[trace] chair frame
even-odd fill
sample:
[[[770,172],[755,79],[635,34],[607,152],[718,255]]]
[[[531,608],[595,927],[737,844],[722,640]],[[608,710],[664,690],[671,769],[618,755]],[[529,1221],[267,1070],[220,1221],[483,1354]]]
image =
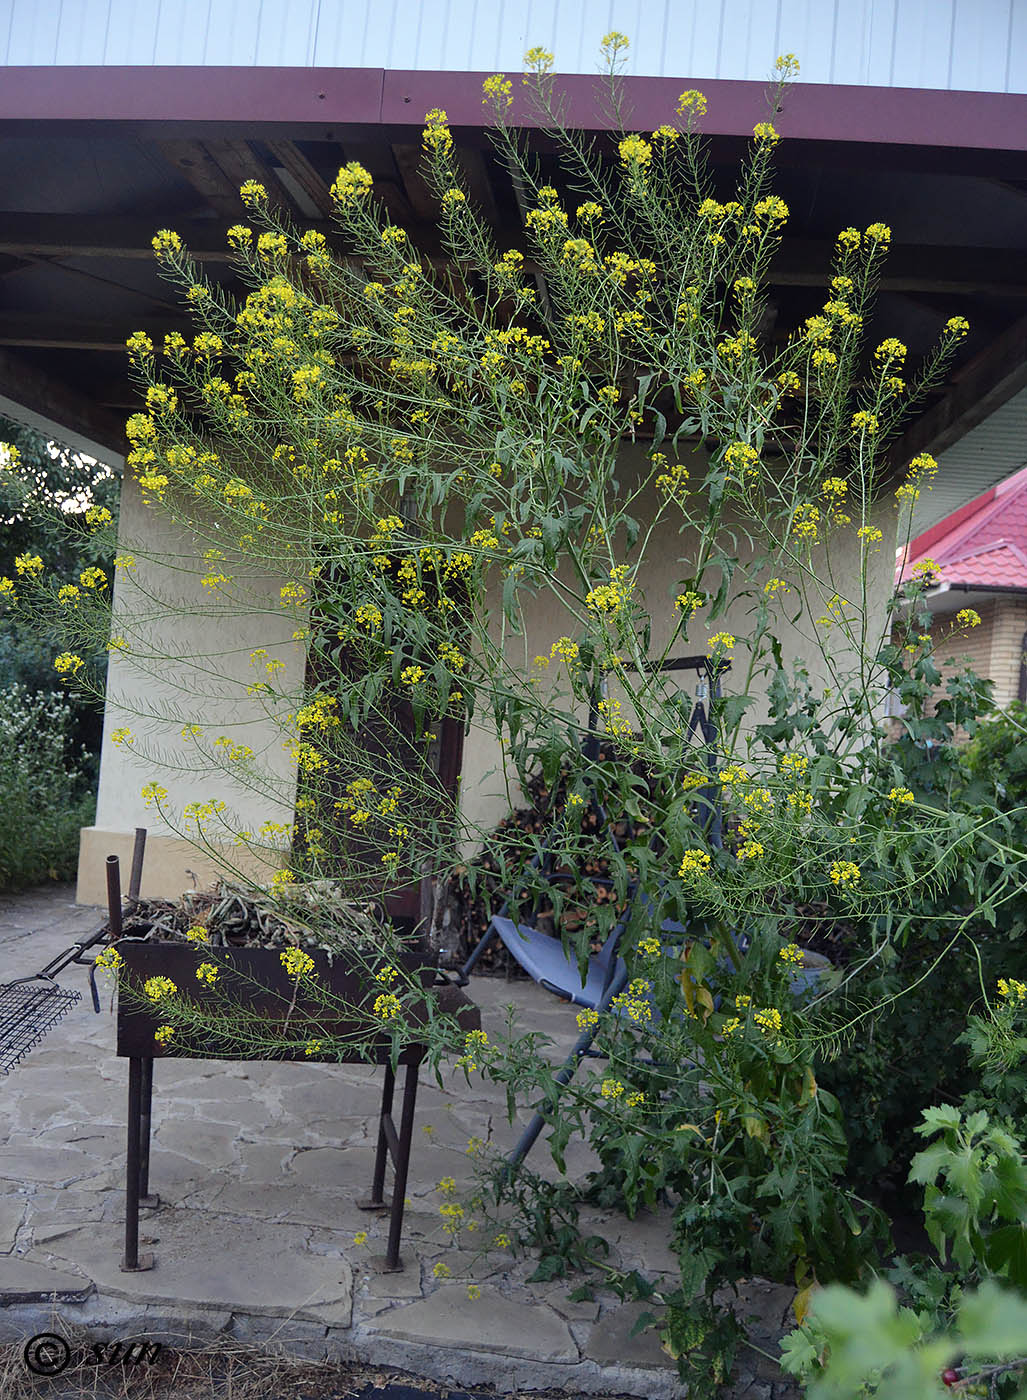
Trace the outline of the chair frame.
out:
[[[589,958],[585,977],[574,967],[564,941],[506,917],[516,898],[517,884],[490,919],[487,929],[457,974],[458,985],[467,986],[469,975],[493,939],[498,937],[517,962],[537,983],[569,1003],[594,1010],[601,1016],[628,984],[628,971],[618,951],[640,891],[637,881],[628,885],[626,906],[597,954]],[[710,812],[710,842],[718,848],[722,841],[722,820],[715,779],[715,728],[710,714],[711,702],[720,698],[720,676],[730,668],[730,662],[715,662],[704,656],[678,658],[654,664],[653,671],[696,670],[707,678],[698,686],[688,725],[688,738],[700,732],[706,747],[710,783],[697,791],[695,801],[704,804]],[[560,1087],[569,1083],[582,1059],[590,1053],[596,1030],[584,1030],[554,1078]],[[513,1169],[523,1161],[546,1124],[543,1116],[537,1111],[507,1159],[508,1169]],[[589,706],[588,731],[582,754],[593,759],[598,755],[598,704],[594,697]],[[562,961],[569,976],[562,984],[537,974],[540,962],[550,958],[556,967]],[[548,857],[559,824],[554,824],[549,837],[526,868],[537,869]],[[601,803],[593,796],[591,806],[608,832],[615,851],[619,849],[609,818]],[[660,925],[663,932],[685,934],[684,926],[669,920]],[[576,969],[579,986],[574,986],[573,973]],[[557,875],[552,882],[573,877]],[[614,881],[600,880],[595,883],[612,885]],[[529,948],[536,954],[533,968]]]

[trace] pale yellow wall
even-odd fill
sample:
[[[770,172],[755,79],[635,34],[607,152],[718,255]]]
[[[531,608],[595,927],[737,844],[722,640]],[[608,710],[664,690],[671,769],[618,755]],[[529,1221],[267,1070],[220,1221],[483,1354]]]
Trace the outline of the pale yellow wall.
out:
[[[258,830],[265,821],[291,822],[295,795],[295,763],[283,746],[283,732],[258,697],[246,696],[246,686],[267,674],[253,669],[249,654],[260,646],[285,664],[275,679],[284,691],[294,693],[304,682],[304,649],[291,639],[298,619],[279,605],[280,579],[238,570],[238,606],[217,603],[200,581],[206,569],[201,556],[206,545],[171,521],[166,511],[145,507],[134,479],[127,471],[122,491],[120,549],[137,557],[135,569],[118,571],[114,597],[114,634],[124,631],[135,646],[133,618],[158,659],[147,659],[145,645],[132,654],[111,653],[96,821],[83,837],[80,877],[84,893],[96,894],[94,864],[105,841],[143,826],[157,838],[171,839],[172,833],[140,791],[154,780],[167,790],[169,809],[179,814],[187,803],[221,800],[227,804],[230,830]],[[209,744],[222,735],[250,747],[267,778],[238,780],[223,768],[202,760],[193,743],[182,741],[181,729],[189,724],[199,724]],[[189,849],[166,845],[160,893],[168,894],[190,862]],[[114,745],[110,734],[121,727],[133,731],[134,744]],[[148,861],[143,893],[149,891],[150,865]],[[211,838],[218,844],[218,827],[210,827]],[[194,853],[191,868],[203,857]]]
[[[970,630],[955,627],[955,610],[936,618],[931,628],[935,659],[944,678],[968,664],[979,674],[994,681],[995,708],[1003,708],[1018,698],[1024,634],[1027,629],[1027,595],[996,594],[992,599],[973,604],[982,621]]]
[[[834,678],[829,673],[813,619],[824,614],[834,593],[859,600],[861,545],[853,527],[835,531],[828,550],[815,555],[815,569],[823,585],[811,585],[811,615],[794,627],[785,619],[794,615],[797,595],[791,593],[780,607],[778,633],[787,665],[800,660],[809,668],[814,685],[830,686]],[[487,724],[475,725],[465,741],[461,791],[464,855],[470,855],[481,839],[522,798],[513,773]],[[671,519],[659,527],[647,547],[643,586],[653,622],[652,657],[662,653],[676,622],[673,604],[682,577],[690,574],[698,538],[690,530],[680,535]],[[884,634],[893,568],[896,511],[887,499],[875,510],[872,520],[882,531],[884,539],[868,557],[868,647],[872,652]],[[534,654],[548,654],[554,639],[573,630],[572,620],[549,591],[526,603],[527,636],[509,641],[505,653],[512,665],[516,659],[529,668]],[[686,641],[679,638],[672,655],[705,654],[709,635],[722,631],[741,637],[753,628],[746,614],[751,602],[737,601],[710,626],[703,611],[692,621]],[[748,585],[752,553],[739,526],[735,528],[738,564],[732,589],[738,593]],[[743,682],[749,658],[741,642],[734,650],[732,671],[724,680],[725,693]],[[655,515],[656,493],[640,497],[631,512],[642,521]],[[847,663],[833,628],[827,647],[841,675]],[[678,673],[678,683],[693,691],[698,678],[694,672]],[[747,714],[748,725],[765,718],[765,708],[756,705]],[[620,477],[631,481],[630,448]],[[688,459],[692,479],[701,478],[702,466]],[[499,585],[491,598],[494,615],[500,614]],[[771,573],[763,571],[754,580],[761,589]],[[640,463],[644,452],[640,446],[633,450]]]
[[[133,828],[144,825],[152,834],[143,891],[171,898],[182,889],[209,883],[216,868],[209,858],[175,836],[140,796],[142,786],[155,780],[168,790],[172,808],[217,797],[229,804],[233,829],[258,829],[264,821],[292,821],[295,784],[294,762],[282,749],[282,730],[244,690],[255,677],[249,652],[262,645],[286,664],[279,681],[286,692],[302,685],[304,657],[290,637],[296,619],[284,616],[278,601],[281,579],[251,578],[245,607],[215,616],[200,581],[202,545],[170,522],[165,512],[144,508],[135,483],[129,478],[123,490],[121,548],[132,551],[133,541],[146,539],[148,561],[139,549],[137,569],[118,578],[116,612],[145,610],[157,652],[182,658],[153,665],[115,654],[111,661],[96,825],[82,833],[79,898],[92,904],[103,900],[103,859],[111,850],[128,857]],[[464,844],[468,854],[520,798],[514,776],[504,769],[502,752],[487,725],[478,723],[466,738],[461,786]],[[650,542],[642,585],[654,626],[651,655],[661,651],[674,627],[673,601],[683,576],[690,574],[696,539],[667,521]],[[212,738],[222,733],[253,748],[271,774],[270,784],[254,790],[209,765],[196,767],[195,751],[179,737],[182,726],[199,722]],[[508,642],[506,656],[529,673],[533,656],[548,652],[556,637],[574,630],[573,622],[551,593],[543,592],[526,607],[527,636]],[[837,532],[816,566],[826,581],[813,615],[823,612],[833,592],[858,598],[860,547],[852,529]],[[877,518],[886,538],[872,558],[871,645],[881,633],[893,559],[894,510],[886,503]],[[804,660],[818,685],[831,684],[810,618],[794,629],[781,613],[780,633],[786,661]],[[736,603],[710,627],[699,614],[673,654],[703,654],[710,631],[747,633],[746,604]],[[738,535],[735,591],[745,588],[750,550]],[[632,510],[643,521],[655,514],[656,495],[639,498]],[[113,746],[109,734],[121,726],[137,735],[134,746]],[[733,675],[741,686],[748,660],[741,644],[735,649]],[[147,590],[165,597],[170,605],[163,609],[145,598]],[[492,602],[497,636],[501,611],[498,588]],[[698,677],[682,672],[677,681],[692,691]],[[636,468],[627,459],[620,475],[626,483]],[[198,609],[193,615],[180,615],[181,605]],[[244,852],[229,851],[242,868]],[[187,767],[171,769],[162,758]],[[259,860],[246,863],[257,874]],[[762,717],[754,708],[749,723]],[[761,588],[768,574],[754,580]]]

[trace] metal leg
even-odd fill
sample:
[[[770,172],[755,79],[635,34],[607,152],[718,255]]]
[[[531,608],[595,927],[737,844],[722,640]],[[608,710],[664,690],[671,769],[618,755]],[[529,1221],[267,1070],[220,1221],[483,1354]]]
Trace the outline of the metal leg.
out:
[[[138,1255],[138,1235],[140,1192],[143,1064],[142,1057],[132,1056],[129,1061],[128,1116],[126,1181],[125,1253],[119,1269],[124,1272],[144,1271],[152,1268],[154,1263],[152,1254]]]
[[[158,1207],[161,1200],[157,1194],[149,1192],[148,1185],[151,1132],[151,1117],[154,1059],[151,1055],[142,1059],[140,1168],[139,1175],[139,1205],[147,1207]]]
[[[418,1080],[418,1064],[409,1064],[406,1072],[398,1150],[394,1158],[394,1179],[391,1217],[385,1264],[385,1272],[397,1271],[403,1268],[399,1255],[413,1128]]]
[[[387,1064],[385,1068],[385,1075],[379,1121],[379,1131],[374,1166],[371,1195],[357,1203],[359,1209],[381,1211],[390,1209],[392,1203],[384,1198],[384,1183],[389,1144],[385,1122],[390,1121],[394,1094],[395,1076],[391,1066]]]
[[[547,1121],[543,1114],[536,1112],[523,1134],[507,1157],[506,1175],[508,1179],[524,1159],[536,1141]],[[585,1031],[579,1037],[563,1065],[554,1076],[555,1083],[562,1087],[569,1083],[583,1058],[589,1053],[594,1037],[594,1031]],[[596,1007],[601,1015],[627,984],[628,976],[626,968],[610,983]]]
[[[463,965],[458,971],[456,980],[458,986],[467,986],[469,979],[469,975],[480,958],[488,945],[496,935],[496,931],[490,920],[488,928]]]

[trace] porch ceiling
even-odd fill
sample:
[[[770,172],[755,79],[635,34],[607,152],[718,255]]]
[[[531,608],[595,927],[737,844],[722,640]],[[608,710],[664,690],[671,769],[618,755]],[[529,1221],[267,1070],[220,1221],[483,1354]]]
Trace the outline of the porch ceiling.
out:
[[[149,241],[157,227],[177,228],[210,276],[234,291],[243,291],[228,263],[224,230],[246,216],[237,188],[245,178],[258,178],[300,227],[322,227],[333,239],[329,185],[343,162],[358,159],[373,173],[376,193],[425,253],[439,255],[432,197],[416,172],[425,96],[472,121],[468,92],[480,89],[480,75],[417,73],[407,98],[386,96],[381,72],[333,70],[259,70],[266,85],[262,116],[233,119],[222,102],[218,120],[198,101],[193,120],[166,104],[168,74],[216,86],[220,70],[6,69],[6,75],[36,74],[30,97],[0,96],[0,402],[65,430],[65,437],[123,453],[123,419],[139,406],[126,374],[125,338],[138,328],[157,336],[188,321],[173,289],[160,279]],[[949,445],[1027,384],[1024,368],[1027,318],[1027,153],[1008,140],[986,148],[961,145],[948,107],[938,128],[952,144],[929,143],[921,130],[883,134],[872,89],[859,89],[867,121],[861,124],[852,89],[821,89],[837,95],[832,117],[816,125],[809,91],[778,119],[787,138],[790,123],[802,133],[781,143],[777,187],[793,214],[772,274],[771,338],[780,339],[821,306],[835,235],[842,226],[881,220],[893,228],[893,245],[869,340],[895,334],[909,345],[914,367],[949,315],[964,314],[973,327],[952,378],[901,446]],[[504,247],[523,245],[514,190],[480,125],[453,128],[469,189]],[[758,84],[704,84],[716,112],[712,88],[722,88],[724,118],[709,142],[721,197],[729,198],[745,131],[765,114]],[[642,110],[654,105],[654,84],[682,86],[670,80],[637,80]],[[534,138],[542,169],[556,161],[543,133]],[[306,106],[276,76],[303,83]],[[60,95],[60,82],[80,88],[78,103]],[[949,103],[980,94],[923,94]],[[91,86],[105,82],[114,93],[108,105]],[[839,126],[838,102],[856,125]],[[990,127],[966,139],[996,141]],[[318,108],[319,82],[333,97]]]

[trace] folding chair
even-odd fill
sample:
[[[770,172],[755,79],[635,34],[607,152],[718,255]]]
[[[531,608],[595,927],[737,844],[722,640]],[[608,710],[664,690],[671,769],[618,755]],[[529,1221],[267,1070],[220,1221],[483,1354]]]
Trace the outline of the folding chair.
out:
[[[628,884],[626,905],[598,952],[587,959],[583,975],[580,961],[561,939],[507,915],[516,898],[516,889],[508,896],[457,975],[460,986],[466,985],[471,971],[495,937],[534,981],[567,1002],[604,1013],[628,983],[628,970],[618,950],[638,900],[653,910],[651,897],[634,882]],[[719,676],[730,667],[728,662],[713,663],[705,656],[680,658],[654,665],[654,671],[696,670],[704,675],[687,725],[687,739],[701,735],[711,783],[696,791],[694,801],[708,812],[709,840],[718,847],[722,838],[719,802],[716,795],[716,732],[709,711],[709,701],[720,696]],[[584,1030],[554,1080],[564,1086],[571,1080],[580,1062],[590,1052],[595,1031]],[[545,1120],[537,1113],[507,1159],[511,1168],[523,1160],[543,1128]],[[589,709],[588,734],[582,755],[594,759],[598,748],[598,705],[593,699]],[[679,944],[688,931],[685,925],[670,919],[661,922],[658,930]],[[527,869],[537,869],[550,856],[559,829],[555,828]],[[616,851],[619,847],[607,814],[594,796],[591,802]],[[573,878],[557,873],[550,882]],[[611,880],[598,879],[593,883],[613,885]]]
[[[625,974],[624,963],[617,950],[634,906],[638,886],[632,882],[627,889],[627,905],[599,951],[588,959],[584,977],[578,959],[565,947],[564,940],[507,916],[515,901],[516,889],[506,899],[459,972],[457,980],[462,987],[489,944],[497,937],[526,973],[540,985],[572,1004],[598,1010],[618,993],[610,990]],[[712,663],[707,657],[686,657],[654,664],[654,671],[696,670],[705,674],[708,680],[701,685],[688,722],[687,737],[702,736],[711,783],[696,792],[695,802],[709,811],[710,842],[716,847],[721,844],[720,810],[715,793],[715,730],[707,708],[710,695],[719,699],[719,677],[730,663]],[[595,759],[598,747],[598,708],[594,699],[589,709],[588,734],[582,755]],[[536,869],[550,854],[558,832],[555,827],[539,854],[529,863],[528,870]],[[591,804],[609,835],[614,851],[619,849],[609,818],[596,798]],[[685,926],[669,919],[660,925],[661,932],[683,936]],[[599,879],[592,883],[612,886],[614,881]],[[556,874],[551,883],[572,877]]]

